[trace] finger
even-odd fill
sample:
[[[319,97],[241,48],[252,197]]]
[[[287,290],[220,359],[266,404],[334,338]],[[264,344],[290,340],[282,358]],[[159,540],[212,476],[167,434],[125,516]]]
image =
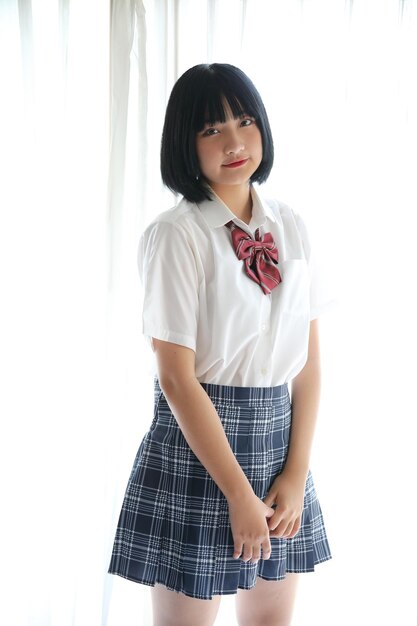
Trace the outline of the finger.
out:
[[[254,546],[252,553],[252,555],[251,562],[256,563],[258,562],[261,556],[261,552],[260,545],[256,546]]]
[[[283,533],[284,533],[288,525],[288,521],[284,519],[281,519],[281,520],[277,525],[273,531],[273,532],[272,536],[277,537],[283,537]]]
[[[274,515],[275,511],[276,510],[270,507],[267,509],[265,514],[267,519],[269,519]]]
[[[241,542],[235,542],[234,547],[233,557],[234,559],[238,559],[241,556],[243,547],[243,543]]]
[[[268,506],[270,507],[271,505],[275,503],[275,497],[273,493],[271,492],[270,491],[264,499],[264,503]]]
[[[295,522],[293,528],[291,532],[288,536],[288,538],[292,538],[296,536],[296,535],[299,531],[301,526],[301,519],[299,516]]]
[[[283,533],[283,537],[288,538],[292,531],[294,526],[294,521],[291,521],[287,526],[284,532]]]
[[[273,530],[271,530],[269,534],[270,538],[277,538],[281,537],[281,536],[280,532],[275,529]]]
[[[243,553],[241,557],[244,562],[247,562],[251,560],[252,556],[252,545],[244,544],[243,551]]]
[[[262,557],[264,560],[268,560],[270,558],[271,554],[271,543],[268,537],[262,544]]]
[[[267,523],[270,530],[275,530],[278,525],[281,521],[282,519],[282,515],[280,511],[276,510],[275,509],[274,515],[268,519]]]

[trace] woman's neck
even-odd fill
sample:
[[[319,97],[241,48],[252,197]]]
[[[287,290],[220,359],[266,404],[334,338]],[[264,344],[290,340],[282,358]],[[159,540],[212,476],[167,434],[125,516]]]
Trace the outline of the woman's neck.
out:
[[[212,188],[216,194],[222,201],[234,214],[238,218],[247,224],[250,222],[252,215],[252,199],[250,185],[213,185]]]

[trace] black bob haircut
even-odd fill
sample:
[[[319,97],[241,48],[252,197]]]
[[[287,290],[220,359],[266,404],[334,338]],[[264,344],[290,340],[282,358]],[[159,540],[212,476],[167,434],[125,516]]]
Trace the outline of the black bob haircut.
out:
[[[175,193],[179,193],[192,202],[200,202],[206,199],[212,199],[211,190],[201,175],[196,150],[196,134],[203,129],[207,121],[212,124],[218,122],[224,123],[226,119],[225,102],[229,105],[233,115],[237,118],[243,114],[253,117],[260,131],[262,139],[262,162],[249,180],[260,183],[266,181],[272,168],[274,156],[273,139],[266,111],[258,91],[245,73],[233,65],[213,63],[196,65],[185,72],[174,85],[168,102],[162,136],[161,149],[161,173],[164,184]]]

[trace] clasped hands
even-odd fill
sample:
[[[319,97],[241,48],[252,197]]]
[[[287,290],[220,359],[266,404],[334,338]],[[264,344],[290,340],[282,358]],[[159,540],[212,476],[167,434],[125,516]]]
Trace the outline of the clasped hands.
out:
[[[265,504],[274,510],[273,515],[269,516],[267,521],[270,537],[293,538],[300,529],[302,512],[304,505],[305,482],[296,482],[285,475],[281,474],[276,478],[264,500]]]
[[[234,551],[233,558],[241,558],[245,561],[257,562],[260,558],[269,559],[271,552],[270,537],[291,539],[296,535],[300,528],[304,502],[305,480],[296,479],[283,471],[274,481],[267,495],[263,501],[257,498],[254,493],[252,498],[238,502],[229,502],[229,511],[234,542]]]

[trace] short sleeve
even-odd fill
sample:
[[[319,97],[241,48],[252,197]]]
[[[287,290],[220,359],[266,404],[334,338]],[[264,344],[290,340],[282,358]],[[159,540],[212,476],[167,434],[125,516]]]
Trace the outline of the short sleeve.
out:
[[[311,245],[308,230],[304,221],[298,214],[295,214],[296,223],[302,239],[304,250],[308,264],[310,277],[310,320],[314,320],[334,304],[335,300],[330,283],[329,278],[326,273],[323,259],[319,259],[315,249]]]
[[[198,310],[198,276],[194,254],[186,233],[180,226],[169,222],[155,222],[146,229],[140,240],[138,248],[138,267],[143,286],[143,332],[146,336],[182,345],[195,351],[196,345]]]

